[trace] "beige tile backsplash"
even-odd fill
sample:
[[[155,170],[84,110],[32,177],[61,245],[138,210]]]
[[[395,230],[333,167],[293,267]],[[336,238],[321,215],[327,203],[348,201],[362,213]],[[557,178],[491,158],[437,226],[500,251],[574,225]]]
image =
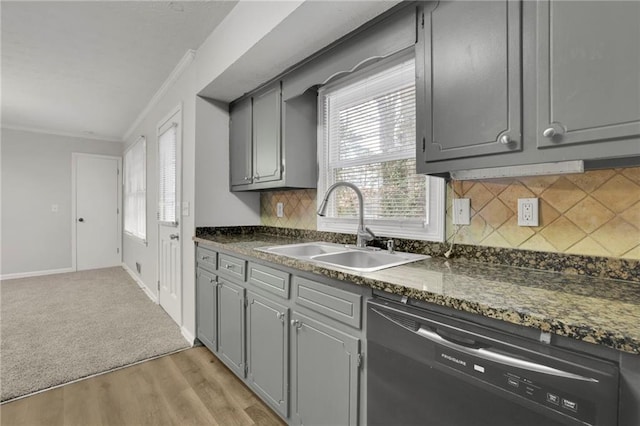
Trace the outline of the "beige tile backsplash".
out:
[[[447,238],[450,241],[456,229],[451,223],[451,197],[471,198],[471,225],[459,227],[455,242],[466,244],[576,254],[640,259],[640,167],[631,168],[590,171],[582,174],[473,181],[457,181],[449,183],[447,190]],[[261,194],[261,224],[268,226],[316,230],[316,190],[294,190],[288,191],[265,192]],[[517,227],[517,198],[540,198],[539,211],[540,227]],[[276,205],[279,201],[284,204],[284,218],[276,218]]]

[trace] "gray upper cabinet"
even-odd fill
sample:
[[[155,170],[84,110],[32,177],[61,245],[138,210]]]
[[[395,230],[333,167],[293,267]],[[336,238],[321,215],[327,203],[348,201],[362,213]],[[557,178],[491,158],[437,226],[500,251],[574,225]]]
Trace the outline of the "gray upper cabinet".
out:
[[[293,312],[292,320],[292,423],[299,425],[358,425],[358,386],[359,352],[360,340],[298,313]]]
[[[289,319],[288,308],[248,291],[247,298],[247,364],[248,368],[247,379],[253,389],[276,410],[284,417],[288,417],[288,363],[289,338],[288,327]]]
[[[279,83],[253,96],[253,114],[252,118],[253,130],[253,182],[256,183],[280,180],[282,160],[281,153],[281,89]]]
[[[252,130],[252,98],[247,98],[233,105],[230,109],[230,181],[232,187],[248,185],[252,182],[253,171]]]
[[[640,13],[640,2],[636,1],[537,1],[537,43],[536,48],[538,68],[537,80],[538,118],[536,137],[538,147],[542,148],[578,144],[586,144],[640,136]]]
[[[228,367],[241,377],[245,377],[245,310],[244,297],[245,289],[222,278],[218,278],[218,354]]]
[[[217,351],[217,283],[217,279],[215,275],[199,267],[197,271],[196,292],[196,302],[197,338],[212,351]]]
[[[416,45],[417,107],[417,159],[417,172],[445,176],[453,171],[518,166],[522,174],[527,174],[527,165],[584,159],[586,167],[613,167],[640,163],[640,48],[640,3],[636,1],[495,1],[484,2],[462,1],[423,4],[424,25],[420,8],[417,22],[419,39]]]
[[[230,171],[232,191],[245,191],[287,188],[314,188],[317,184],[316,156],[317,124],[317,93],[312,89],[283,103],[281,82],[276,82],[248,97],[232,103],[230,107]]]
[[[521,127],[521,51],[520,34],[521,22],[519,1],[476,1],[444,2],[425,5],[419,16],[419,37],[416,49],[418,158],[422,157],[425,162],[517,151],[522,148]],[[424,168],[418,160],[418,170],[424,172]]]

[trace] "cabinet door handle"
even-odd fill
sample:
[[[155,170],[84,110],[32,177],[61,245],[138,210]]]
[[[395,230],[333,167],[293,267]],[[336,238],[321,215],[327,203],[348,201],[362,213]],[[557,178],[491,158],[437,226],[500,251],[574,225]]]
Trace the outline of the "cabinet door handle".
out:
[[[283,312],[278,312],[276,315],[278,319],[283,320],[285,315]]]
[[[233,265],[227,264],[225,264],[225,269],[231,270],[232,268],[233,270]]]
[[[302,327],[302,325],[301,321],[297,320],[291,320],[291,325],[296,328],[298,329]]]
[[[245,176],[244,179],[244,181],[250,181],[251,179],[251,177],[249,176]]]
[[[507,134],[500,136],[499,139],[498,139],[501,144],[506,145],[512,142],[512,141],[511,137]]]
[[[210,283],[217,283],[217,280],[215,278],[211,278],[210,281]]]
[[[258,180],[260,179],[260,175],[259,174],[255,174],[253,177],[254,180]]]

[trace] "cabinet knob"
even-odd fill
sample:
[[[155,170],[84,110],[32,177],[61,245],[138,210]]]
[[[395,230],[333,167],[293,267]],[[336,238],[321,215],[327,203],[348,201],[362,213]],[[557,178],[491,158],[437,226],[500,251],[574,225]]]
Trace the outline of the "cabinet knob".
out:
[[[217,283],[216,279],[215,278],[211,278],[210,281],[210,283]]]
[[[245,176],[244,179],[246,181],[250,181],[251,179],[251,177],[249,176]]]
[[[285,314],[282,312],[278,312],[276,315],[278,319],[282,320],[284,318]]]
[[[506,145],[512,142],[512,141],[511,137],[507,134],[503,134],[503,135],[498,138],[500,139],[498,139],[501,144]]]
[[[233,269],[233,266],[229,264],[225,264],[225,268],[228,269]]]
[[[260,179],[260,175],[259,174],[255,174],[253,177],[254,180],[258,180]]]
[[[558,136],[562,135],[565,131],[564,127],[560,124],[554,123],[543,131],[543,136],[550,139],[554,137],[554,136]]]
[[[297,320],[291,320],[291,325],[296,328],[298,329],[302,327],[302,325],[301,321]]]

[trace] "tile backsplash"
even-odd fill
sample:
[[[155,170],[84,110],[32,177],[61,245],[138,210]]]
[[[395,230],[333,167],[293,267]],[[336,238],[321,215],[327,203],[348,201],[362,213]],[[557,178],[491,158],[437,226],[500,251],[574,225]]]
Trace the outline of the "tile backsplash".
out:
[[[494,247],[517,248],[531,250],[572,254],[640,259],[640,167],[597,170],[581,174],[484,180],[480,181],[451,181],[447,188],[447,239],[450,241],[457,228],[451,224],[451,197],[462,197],[471,199],[471,225],[460,226],[455,237],[457,243]],[[316,230],[316,190],[290,190],[261,193],[261,223],[266,226]],[[539,227],[517,227],[517,198],[539,198]],[[284,206],[284,218],[276,217],[276,204],[281,201]]]

